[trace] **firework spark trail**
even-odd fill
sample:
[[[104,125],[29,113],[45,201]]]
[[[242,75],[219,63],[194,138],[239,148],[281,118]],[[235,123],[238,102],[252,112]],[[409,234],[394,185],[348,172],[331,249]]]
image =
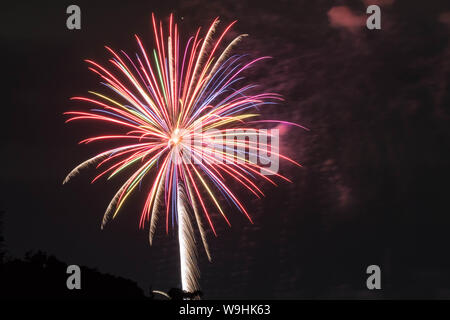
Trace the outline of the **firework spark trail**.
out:
[[[247,61],[246,56],[230,55],[232,49],[245,35],[240,35],[230,42],[223,51],[219,50],[228,32],[235,22],[230,24],[213,40],[219,22],[218,17],[213,21],[203,39],[200,34],[200,28],[181,48],[179,30],[171,14],[168,30],[151,15],[156,49],[148,52],[139,37],[135,35],[139,50],[134,61],[123,51],[117,52],[109,47],[105,47],[111,56],[111,70],[91,60],[86,60],[90,70],[100,77],[102,83],[113,96],[98,92],[89,91],[92,97],[74,97],[70,100],[86,103],[94,107],[87,111],[76,111],[66,112],[70,117],[66,122],[77,120],[92,120],[112,124],[120,133],[87,138],[79,143],[89,143],[112,140],[120,146],[101,153],[85,161],[72,170],[64,180],[64,185],[84,168],[94,164],[103,170],[91,182],[103,177],[110,179],[133,167],[134,171],[116,193],[107,207],[101,225],[102,229],[110,219],[115,218],[129,196],[138,187],[145,188],[144,180],[150,183],[139,225],[142,229],[149,222],[149,242],[152,244],[159,216],[164,216],[166,232],[177,223],[180,252],[182,288],[191,292],[199,288],[198,281],[199,274],[194,234],[194,226],[198,229],[207,257],[211,260],[204,223],[217,235],[213,220],[213,213],[223,217],[227,224],[231,225],[219,200],[219,195],[225,198],[252,221],[248,211],[227,184],[227,179],[232,179],[259,198],[265,195],[255,182],[260,179],[276,184],[267,174],[289,181],[286,177],[245,157],[255,156],[267,164],[267,143],[258,143],[244,139],[235,143],[225,138],[237,134],[232,130],[258,130],[252,124],[269,122],[298,125],[286,121],[257,120],[259,107],[283,100],[277,93],[250,94],[256,85],[237,86],[244,79],[243,72],[258,62],[269,57],[262,57]],[[278,147],[271,150],[271,154],[298,165],[300,164],[278,153]],[[242,154],[236,156],[234,147],[243,148]],[[222,141],[221,150],[217,142],[219,136]],[[218,154],[223,161],[217,161]]]
[[[198,281],[199,273],[197,266],[197,255],[193,230],[186,204],[186,196],[183,189],[183,185],[179,184],[177,190],[177,198],[178,228],[178,236],[180,251],[180,261],[182,289],[189,292],[193,292],[199,289]]]

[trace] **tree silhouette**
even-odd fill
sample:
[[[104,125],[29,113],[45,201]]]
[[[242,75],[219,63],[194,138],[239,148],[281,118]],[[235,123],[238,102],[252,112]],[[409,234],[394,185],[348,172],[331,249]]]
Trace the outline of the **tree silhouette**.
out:
[[[0,299],[117,299],[150,300],[154,298],[145,296],[143,290],[138,287],[136,283],[130,280],[107,274],[103,274],[94,269],[80,266],[81,272],[81,290],[69,290],[66,285],[67,278],[70,276],[67,272],[67,264],[59,260],[54,256],[50,256],[41,251],[26,253],[24,259],[4,259],[6,252],[4,249],[4,239],[2,236],[2,225],[4,212],[0,212]]]

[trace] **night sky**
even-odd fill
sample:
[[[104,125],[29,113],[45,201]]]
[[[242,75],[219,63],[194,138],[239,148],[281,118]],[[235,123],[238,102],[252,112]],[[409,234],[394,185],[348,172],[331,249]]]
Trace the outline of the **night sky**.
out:
[[[253,216],[254,225],[236,210],[230,210],[231,228],[221,219],[216,219],[218,238],[207,232],[213,260],[210,264],[200,245],[201,286],[206,298],[389,298],[450,298],[450,208],[449,204],[450,158],[449,76],[450,72],[450,3],[446,1],[404,1],[396,0],[360,1],[307,0],[285,1],[150,1],[69,1],[2,4],[0,27],[2,65],[1,186],[0,209],[5,212],[3,231],[7,250],[16,258],[31,250],[41,250],[67,263],[83,265],[136,281],[145,291],[150,287],[163,290],[179,286],[179,256],[175,229],[166,235],[164,225],[159,223],[153,248],[148,245],[148,229],[138,230],[140,210],[145,200],[145,192],[135,192],[117,218],[102,231],[100,225],[104,211],[123,179],[103,180],[91,185],[96,169],[87,169],[63,187],[62,180],[73,167],[108,147],[107,143],[78,145],[79,141],[94,134],[111,133],[111,128],[91,122],[65,124],[64,111],[88,109],[88,105],[69,101],[70,97],[101,88],[98,78],[88,70],[84,58],[106,64],[109,57],[104,45],[133,54],[138,50],[133,34],[139,34],[148,48],[153,46],[150,17],[153,11],[163,21],[173,12],[185,37],[195,32],[198,26],[206,27],[219,15],[223,25],[238,20],[230,35],[249,34],[235,49],[237,53],[247,53],[252,57],[271,55],[272,59],[255,67],[246,74],[248,81],[257,82],[266,90],[281,93],[286,101],[263,110],[263,117],[297,122],[312,130],[287,128],[281,134],[281,151],[303,164],[302,169],[281,161],[280,171],[293,180],[292,184],[280,181],[278,188],[261,183],[267,197],[257,202],[244,191],[238,193]],[[365,27],[366,3],[379,3],[382,11],[382,29],[370,31]],[[381,266],[383,291],[375,292],[366,289],[366,267],[372,264]],[[69,4],[79,4],[82,14],[81,30],[67,30],[66,9]]]

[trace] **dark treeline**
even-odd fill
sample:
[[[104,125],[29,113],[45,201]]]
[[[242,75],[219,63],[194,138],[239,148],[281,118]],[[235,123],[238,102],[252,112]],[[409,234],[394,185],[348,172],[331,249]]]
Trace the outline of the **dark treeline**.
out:
[[[138,287],[136,283],[130,280],[115,276],[101,273],[94,269],[86,267],[80,266],[81,272],[81,290],[69,290],[66,285],[67,278],[71,275],[66,273],[68,265],[55,257],[40,251],[27,253],[23,259],[13,258],[9,255],[5,248],[2,232],[3,212],[0,212],[0,297],[3,299],[31,298],[36,299],[112,299],[116,298],[123,299],[152,299],[145,295],[142,289]]]
[[[71,273],[67,273],[68,264],[64,263],[53,256],[40,251],[26,253],[23,259],[14,258],[9,255],[5,247],[2,229],[4,212],[0,211],[0,299],[61,299],[65,300],[80,299],[117,299],[150,300],[167,299],[161,295],[153,293],[150,285],[149,296],[145,295],[144,291],[133,281],[124,278],[102,273],[92,268],[81,266],[81,289],[68,289],[66,283]],[[172,300],[197,299],[203,296],[202,291],[186,292],[177,288],[171,288],[167,293]]]

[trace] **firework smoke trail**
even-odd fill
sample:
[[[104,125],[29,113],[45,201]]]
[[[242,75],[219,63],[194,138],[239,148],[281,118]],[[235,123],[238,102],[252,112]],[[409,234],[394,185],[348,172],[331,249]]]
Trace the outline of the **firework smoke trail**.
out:
[[[186,205],[185,206],[186,199],[182,185],[180,183],[177,189],[177,201],[178,225],[178,236],[180,251],[180,261],[181,277],[182,289],[189,292],[193,292],[199,289],[198,280],[199,274],[197,266],[197,256],[193,228],[188,213]]]
[[[182,289],[192,292],[199,288],[198,282],[199,274],[194,229],[198,230],[209,261],[211,257],[206,238],[205,223],[217,236],[210,207],[231,226],[218,196],[225,198],[252,222],[249,213],[227,184],[227,179],[232,179],[258,198],[265,195],[256,184],[257,180],[262,179],[276,185],[272,179],[266,176],[267,172],[286,181],[291,181],[277,172],[273,172],[246,157],[255,153],[259,159],[264,160],[261,151],[267,150],[267,145],[255,144],[253,140],[238,139],[244,130],[257,130],[251,125],[272,120],[251,120],[258,116],[258,108],[283,99],[276,93],[251,94],[256,85],[239,86],[245,70],[268,56],[246,61],[246,56],[231,55],[232,47],[247,35],[240,35],[229,43],[222,52],[218,49],[234,22],[230,24],[213,40],[219,20],[215,19],[202,39],[199,28],[182,49],[178,27],[171,14],[167,31],[152,15],[155,49],[148,53],[139,37],[135,36],[139,49],[134,60],[123,51],[117,52],[106,46],[112,57],[110,61],[113,71],[91,60],[86,60],[90,70],[99,76],[103,84],[112,95],[90,91],[91,97],[72,97],[73,101],[82,101],[94,107],[87,111],[76,111],[66,112],[70,117],[66,122],[77,120],[92,120],[112,124],[118,132],[114,134],[91,137],[79,143],[114,140],[119,146],[102,152],[85,161],[73,169],[64,180],[64,185],[84,168],[93,165],[104,169],[91,182],[106,176],[108,180],[133,167],[134,171],[116,193],[107,207],[101,225],[102,229],[109,220],[115,218],[129,196],[135,189],[148,188],[139,224],[142,229],[149,222],[149,240],[151,245],[158,221],[164,216],[166,233],[177,224],[180,255]],[[278,153],[276,148],[270,152],[280,158],[300,166],[298,163]],[[235,155],[235,147],[245,150],[243,156]],[[227,138],[235,134],[239,141]]]

